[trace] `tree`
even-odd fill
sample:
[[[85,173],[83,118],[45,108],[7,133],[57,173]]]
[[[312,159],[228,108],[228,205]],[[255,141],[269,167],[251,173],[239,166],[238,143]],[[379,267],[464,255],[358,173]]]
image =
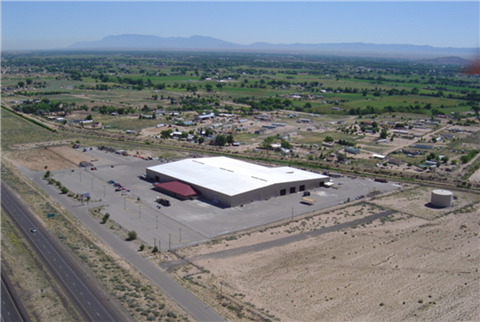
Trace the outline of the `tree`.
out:
[[[284,140],[281,140],[281,147],[285,149],[291,149],[292,146],[291,145],[288,141]]]
[[[50,171],[46,171],[45,175],[44,173],[44,178],[46,179],[50,177],[51,173]]]
[[[89,113],[85,119],[86,120],[93,120],[93,116],[90,114]]]
[[[63,186],[62,188],[61,186],[61,193],[63,194],[67,194],[69,192],[68,188],[67,188]]]
[[[226,140],[229,145],[233,144],[234,140],[233,134],[232,136],[231,134],[227,136],[226,139]]]
[[[102,224],[105,224],[109,218],[111,216],[109,215],[111,214],[107,213],[103,216],[102,220]]]
[[[23,88],[25,84],[23,81],[20,81],[17,83],[18,87]]]
[[[388,135],[388,133],[386,129],[384,128],[383,128],[380,133],[380,138],[382,139],[386,139]]]
[[[163,139],[167,139],[171,137],[172,136],[170,136],[173,131],[170,129],[166,130],[161,131],[161,138]]]
[[[338,161],[341,162],[347,159],[346,154],[340,153],[338,153],[337,156]]]
[[[137,235],[136,231],[132,231],[134,230],[128,232],[128,239],[129,241],[133,241],[133,240],[137,239]]]
[[[333,137],[329,136],[327,136],[324,141],[329,143],[334,141]]]
[[[215,138],[215,145],[220,146],[224,146],[227,142],[227,138],[223,135],[217,135]]]
[[[262,148],[266,149],[270,149],[272,148],[271,145],[274,141],[275,139],[275,137],[268,137],[266,138],[265,138],[261,145]]]

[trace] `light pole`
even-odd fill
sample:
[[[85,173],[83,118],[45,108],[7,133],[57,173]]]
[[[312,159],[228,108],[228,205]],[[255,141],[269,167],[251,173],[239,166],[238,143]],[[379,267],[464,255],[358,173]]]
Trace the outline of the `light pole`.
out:
[[[105,187],[105,185],[103,185],[104,194],[104,198],[106,196]]]
[[[91,178],[91,188],[93,191],[93,178]]]
[[[139,204],[139,218],[141,218],[141,209]]]
[[[124,197],[124,209],[126,209],[126,197]]]
[[[179,228],[179,242],[181,242],[181,228]]]
[[[158,215],[156,215],[156,229],[158,229]]]

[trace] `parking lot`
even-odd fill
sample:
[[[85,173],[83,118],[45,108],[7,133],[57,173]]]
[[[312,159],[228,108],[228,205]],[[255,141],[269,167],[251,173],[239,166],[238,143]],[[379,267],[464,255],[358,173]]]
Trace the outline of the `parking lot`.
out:
[[[379,183],[370,179],[332,178],[335,185],[331,188],[322,187],[311,191],[309,198],[315,201],[312,206],[301,202],[302,194],[298,193],[256,202],[239,207],[221,208],[202,200],[179,200],[152,189],[152,184],[142,179],[141,175],[145,173],[145,168],[159,164],[159,161],[142,159],[131,156],[124,156],[94,149],[85,151],[85,161],[92,161],[97,171],[90,168],[74,168],[52,171],[54,178],[58,180],[73,193],[89,193],[90,202],[84,207],[96,207],[104,205],[112,220],[128,230],[135,230],[139,238],[153,247],[154,240],[161,241],[161,250],[167,250],[207,241],[218,236],[286,219],[313,211],[335,206],[350,199],[352,201],[359,196],[366,195],[374,189],[383,192],[400,188],[396,183]],[[116,192],[114,186],[108,183],[109,179],[121,183],[126,190]],[[168,199],[172,206],[166,207],[155,202],[157,197]],[[35,176],[41,177],[43,173],[37,172]]]

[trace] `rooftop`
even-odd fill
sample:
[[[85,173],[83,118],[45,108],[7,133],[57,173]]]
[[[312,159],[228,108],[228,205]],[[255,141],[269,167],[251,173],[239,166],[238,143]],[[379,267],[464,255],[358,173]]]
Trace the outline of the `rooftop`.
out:
[[[231,196],[272,185],[285,182],[292,182],[305,180],[324,179],[329,177],[322,175],[290,167],[280,167],[272,168],[258,165],[226,157],[216,157],[189,159],[179,161],[150,167],[148,169],[154,171],[173,177],[181,181],[196,185]]]

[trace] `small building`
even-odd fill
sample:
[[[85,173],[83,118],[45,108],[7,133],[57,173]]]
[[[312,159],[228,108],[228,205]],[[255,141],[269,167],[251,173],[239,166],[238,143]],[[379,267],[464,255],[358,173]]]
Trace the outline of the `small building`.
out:
[[[406,135],[410,132],[409,131],[403,130],[393,130],[393,134]]]
[[[383,155],[377,154],[373,154],[372,157],[377,159],[381,159],[381,160],[385,159],[385,156]]]
[[[360,149],[351,147],[345,147],[344,150],[344,152],[352,154],[358,154],[360,153]]]
[[[301,118],[297,120],[297,123],[311,123],[311,120],[309,119],[303,118]]]
[[[210,120],[214,118],[215,118],[215,114],[213,113],[208,113],[210,114],[198,115],[194,119],[201,122],[206,120]]]

